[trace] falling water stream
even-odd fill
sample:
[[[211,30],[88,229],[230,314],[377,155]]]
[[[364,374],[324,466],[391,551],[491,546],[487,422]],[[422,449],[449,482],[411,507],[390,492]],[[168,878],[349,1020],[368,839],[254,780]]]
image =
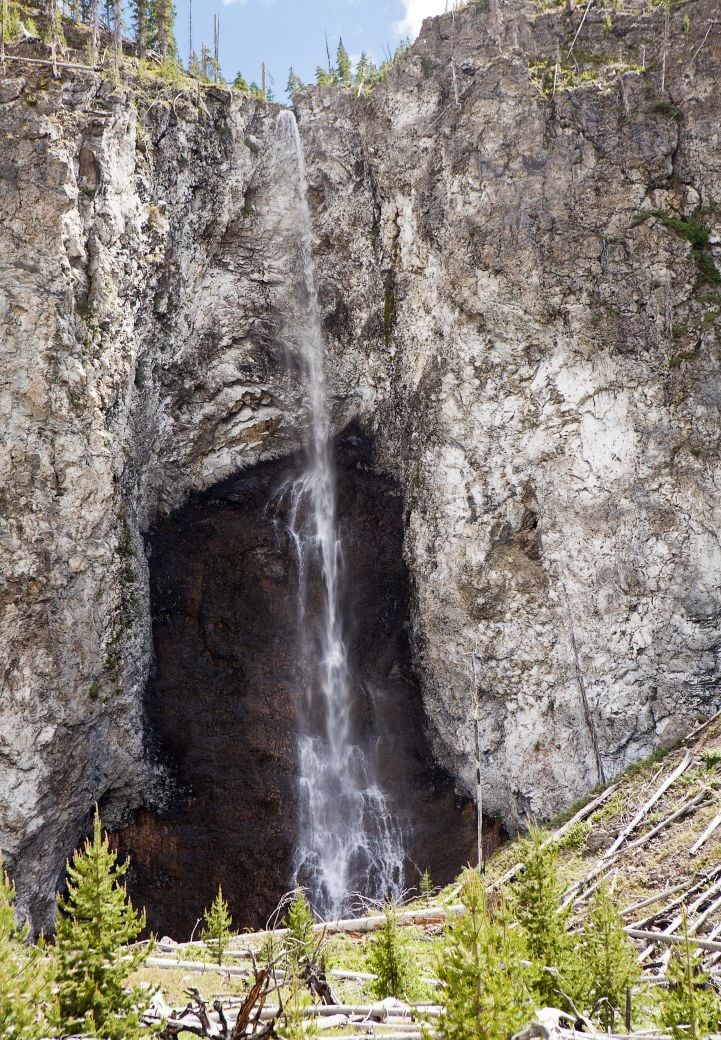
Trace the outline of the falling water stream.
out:
[[[287,173],[285,208],[294,237],[299,264],[301,307],[290,331],[291,346],[302,365],[308,402],[309,426],[306,467],[301,476],[283,487],[277,501],[284,506],[287,531],[296,555],[298,575],[298,619],[304,684],[297,708],[298,728],[299,830],[292,883],[306,886],[316,910],[327,917],[338,915],[346,908],[354,890],[369,898],[383,898],[402,890],[404,853],[401,827],[376,776],[376,734],[361,733],[353,712],[362,695],[350,669],[341,608],[342,578],[342,551],[336,519],[336,486],[329,432],[328,407],[318,300],[315,282],[304,154],[295,117],[289,110],[278,115],[276,133],[279,158]],[[320,609],[308,610],[310,596],[320,598]]]

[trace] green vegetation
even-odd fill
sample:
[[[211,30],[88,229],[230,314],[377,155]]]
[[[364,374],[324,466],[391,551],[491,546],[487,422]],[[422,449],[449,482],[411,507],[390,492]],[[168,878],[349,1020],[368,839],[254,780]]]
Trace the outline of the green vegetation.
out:
[[[99,813],[96,809],[92,836],[68,865],[67,895],[59,897],[55,953],[57,972],[54,1018],[56,1026],[65,1033],[74,1033],[102,1037],[106,1040],[134,1040],[145,1032],[140,1024],[140,1012],[148,1003],[148,989],[127,987],[128,976],[139,968],[147,958],[150,948],[128,948],[145,926],[145,916],[135,912],[121,883],[128,864],[117,865],[117,853],[110,849],[107,837],[102,833]]]
[[[219,886],[216,897],[210,908],[206,908],[204,912],[203,925],[200,935],[208,951],[219,966],[223,964],[223,956],[228,947],[232,934],[231,930],[232,920],[227,903],[222,894],[222,887]]]
[[[718,996],[710,983],[710,977],[701,967],[702,956],[691,942],[687,916],[684,908],[682,912],[682,927],[683,943],[673,951],[667,970],[668,987],[662,992],[660,1016],[662,1023],[670,1032],[674,1040],[689,1038],[700,1040],[718,1029],[721,1013]]]
[[[693,257],[696,263],[698,274],[698,284],[721,285],[721,275],[715,263],[710,245],[710,232],[707,222],[709,215],[714,211],[714,207],[698,208],[689,218],[681,218],[657,209],[640,211],[634,219],[634,226],[652,217],[656,219],[668,230],[690,243]]]
[[[49,1025],[46,1018],[47,1006],[50,994],[48,965],[38,950],[28,946],[28,925],[18,926],[14,910],[15,890],[6,874],[0,857],[0,1035],[5,1040],[38,1040],[49,1035]]]
[[[617,75],[624,72],[644,72],[643,66],[623,61],[619,57],[582,52],[578,49],[570,59],[560,60],[541,58],[529,63],[529,69],[531,80],[547,97],[551,97],[556,91],[572,88],[588,82],[599,82],[604,75],[610,74]]]
[[[419,883],[419,892],[421,897],[425,902],[429,901],[433,893],[433,885],[430,873],[426,868],[421,877]]]
[[[402,41],[394,52],[388,52],[384,61],[378,67],[373,63],[365,52],[361,54],[354,70],[342,40],[340,40],[334,65],[329,59],[327,69],[319,65],[316,70],[316,81],[317,85],[355,89],[358,94],[368,94],[381,82],[411,45],[408,39]]]
[[[313,927],[315,923],[313,912],[301,888],[298,887],[290,904],[284,923],[289,933],[287,942],[290,964],[297,975],[307,964],[314,939]]]
[[[527,837],[521,844],[519,860],[522,868],[513,886],[513,910],[525,938],[528,953],[534,963],[533,987],[542,1004],[573,1010],[572,1000],[576,984],[578,971],[574,943],[568,932],[570,910],[562,908],[563,885],[558,868],[558,851],[555,843],[544,844],[544,834],[537,826],[532,826]]]
[[[399,999],[407,998],[413,987],[414,979],[414,963],[408,947],[408,933],[399,928],[397,917],[398,909],[395,902],[389,902],[384,909],[385,922],[380,931],[370,939],[367,960],[367,970],[376,974],[376,978],[371,984],[371,991],[377,998],[382,999],[391,996]]]
[[[450,926],[436,965],[437,975],[441,983],[440,996],[444,1011],[439,1021],[439,1036],[444,1040],[505,1040],[529,1022],[535,1009],[535,996],[527,960],[528,953],[522,931],[514,925],[511,909],[503,899],[490,912],[487,895],[478,872],[468,869],[462,877],[460,897],[466,912]]]
[[[609,888],[606,884],[602,884],[594,893],[584,927],[581,953],[584,977],[588,983],[583,1003],[598,1020],[605,1031],[612,1032],[625,1004],[626,991],[637,983],[641,974],[634,945],[623,930],[623,923]]]

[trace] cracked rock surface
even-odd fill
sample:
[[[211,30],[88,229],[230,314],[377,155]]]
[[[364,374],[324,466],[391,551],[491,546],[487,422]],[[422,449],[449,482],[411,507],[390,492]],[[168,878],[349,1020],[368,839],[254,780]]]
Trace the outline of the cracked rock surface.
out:
[[[412,647],[435,755],[467,794],[474,789],[473,718],[479,711],[485,808],[514,828],[529,814],[545,816],[687,728],[696,715],[719,705],[721,629],[719,487],[721,188],[719,29],[709,0],[689,0],[664,29],[663,13],[631,4],[622,12],[591,11],[567,60],[583,12],[549,11],[517,0],[435,18],[370,98],[322,87],[299,95],[296,106],[307,158],[320,296],[336,430],[355,418],[375,437],[381,468],[399,480],[405,500],[404,552],[412,585]],[[298,449],[306,423],[297,366],[282,331],[296,301],[297,273],[277,213],[283,185],[273,144],[274,109],[219,88],[193,93],[132,83],[117,89],[96,74],[72,72],[55,81],[10,65],[0,85],[0,650],[0,843],[37,927],[49,921],[54,887],[97,799],[111,827],[140,805],[163,801],[164,778],[145,753],[142,700],[152,659],[144,535],[158,518],[225,478]]]

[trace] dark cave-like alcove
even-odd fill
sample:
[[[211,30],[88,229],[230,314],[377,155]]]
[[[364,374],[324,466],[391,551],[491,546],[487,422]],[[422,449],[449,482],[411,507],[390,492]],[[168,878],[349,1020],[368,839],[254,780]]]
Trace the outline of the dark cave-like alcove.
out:
[[[174,788],[163,811],[140,810],[115,840],[120,852],[130,856],[129,890],[136,905],[145,906],[150,930],[186,940],[221,883],[237,927],[261,926],[289,884],[296,828],[294,705],[301,681],[295,633],[297,627],[294,561],[271,505],[277,488],[300,469],[302,458],[264,464],[193,498],[182,510],[158,523],[148,540],[155,666],[145,697],[150,750],[167,766]],[[400,813],[413,821],[407,842],[410,885],[418,879],[414,864],[429,868],[435,883],[446,883],[474,854],[475,819],[472,805],[455,797],[453,782],[432,764],[425,737],[421,694],[413,674],[406,628],[409,608],[409,580],[402,553],[402,498],[394,481],[372,470],[372,443],[353,427],[336,441],[338,520],[344,552],[346,635],[359,698],[374,697],[374,714],[382,719],[379,736],[384,784]]]

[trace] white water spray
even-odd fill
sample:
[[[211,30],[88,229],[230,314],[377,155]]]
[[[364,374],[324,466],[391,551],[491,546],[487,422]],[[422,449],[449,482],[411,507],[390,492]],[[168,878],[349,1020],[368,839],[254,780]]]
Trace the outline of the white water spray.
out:
[[[353,889],[372,899],[400,894],[403,886],[403,848],[401,831],[384,792],[375,777],[374,740],[362,740],[354,728],[353,705],[359,697],[350,672],[340,606],[342,555],[336,521],[336,491],[329,435],[329,424],[319,311],[313,264],[311,227],[303,149],[293,112],[285,111],[278,115],[276,134],[280,160],[288,172],[285,208],[296,240],[301,280],[302,307],[292,330],[292,343],[304,369],[310,425],[305,473],[282,489],[278,498],[287,506],[287,527],[298,561],[298,610],[304,689],[298,705],[299,837],[295,858],[293,883],[308,887],[314,907],[325,916],[337,916],[346,906]],[[320,622],[314,625],[306,608],[310,590],[320,586],[321,596]]]

